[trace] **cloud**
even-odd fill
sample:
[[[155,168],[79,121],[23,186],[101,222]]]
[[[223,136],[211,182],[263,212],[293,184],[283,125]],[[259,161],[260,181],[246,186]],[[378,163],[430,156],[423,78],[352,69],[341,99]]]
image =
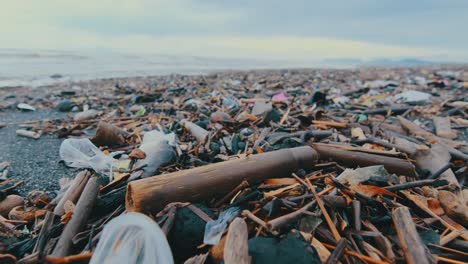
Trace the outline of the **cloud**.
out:
[[[3,3],[0,12],[0,48],[80,50],[108,50],[131,53],[150,53],[271,59],[314,60],[325,58],[341,58],[414,57],[461,61],[468,60],[468,53],[463,46],[468,40],[468,35],[459,33],[456,26],[468,21],[462,7],[468,6],[464,1],[427,1],[423,4],[397,0],[389,1],[352,0],[348,1],[313,1],[307,0],[287,1],[271,0],[267,1],[179,0],[166,1],[158,0],[102,0],[98,1],[84,0],[23,0]]]

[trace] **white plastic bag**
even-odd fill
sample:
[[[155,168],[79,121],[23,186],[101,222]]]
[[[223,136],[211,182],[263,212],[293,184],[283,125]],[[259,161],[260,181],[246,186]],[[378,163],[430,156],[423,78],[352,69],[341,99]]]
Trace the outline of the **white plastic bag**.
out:
[[[148,264],[152,263],[165,264],[173,264],[173,258],[171,250],[164,234],[156,222],[145,215],[140,213],[128,213],[115,218],[104,227],[103,232],[91,259],[89,264]]]
[[[176,157],[176,152],[174,151],[174,147],[176,144],[176,137],[174,133],[165,134],[164,132],[156,130],[145,132],[142,143],[139,149],[143,151],[146,155],[146,157],[137,161],[134,166],[134,168],[142,168],[143,172],[142,177],[149,177],[155,175],[161,166],[165,166],[171,164],[175,161]]]
[[[59,152],[61,160],[63,160],[67,166],[71,167],[82,168],[91,168],[100,173],[107,175],[112,178],[113,173],[112,171],[114,163],[114,159],[111,157],[106,155],[99,149],[88,139],[84,138],[85,139],[67,139],[62,142]]]

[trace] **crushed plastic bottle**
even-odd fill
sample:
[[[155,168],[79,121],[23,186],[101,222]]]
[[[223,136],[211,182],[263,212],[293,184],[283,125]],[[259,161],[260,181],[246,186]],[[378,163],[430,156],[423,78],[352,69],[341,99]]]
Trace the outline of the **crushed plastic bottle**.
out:
[[[63,160],[67,166],[71,167],[80,168],[88,168],[92,169],[101,174],[108,175],[111,180],[113,176],[113,169],[115,160],[111,157],[106,155],[98,148],[87,138],[81,139],[75,139],[67,139],[62,142],[59,152],[61,160]]]
[[[104,227],[102,235],[91,259],[89,264],[136,264],[165,263],[170,264],[174,263],[172,253],[166,238],[158,224],[144,214],[132,212],[117,217],[112,220]]]

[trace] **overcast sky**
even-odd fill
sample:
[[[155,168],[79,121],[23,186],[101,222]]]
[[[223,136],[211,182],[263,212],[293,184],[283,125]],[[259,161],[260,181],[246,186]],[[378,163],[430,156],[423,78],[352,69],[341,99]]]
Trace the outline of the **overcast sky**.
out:
[[[145,53],[275,59],[294,59],[412,57],[446,61],[468,61],[468,35],[465,31],[468,21],[468,0],[422,0],[418,1],[400,0],[244,0],[84,0],[2,0],[0,11],[0,48],[112,51],[131,53]]]

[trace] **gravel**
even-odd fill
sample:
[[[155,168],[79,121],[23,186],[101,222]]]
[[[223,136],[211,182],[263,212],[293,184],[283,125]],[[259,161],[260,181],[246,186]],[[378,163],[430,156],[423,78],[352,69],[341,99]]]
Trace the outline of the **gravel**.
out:
[[[53,196],[59,188],[58,182],[61,177],[73,177],[78,170],[67,168],[64,164],[59,162],[59,148],[62,141],[55,135],[43,135],[37,140],[29,138],[17,136],[14,132],[20,128],[16,125],[10,125],[0,129],[0,162],[5,161],[10,162],[9,177],[15,181],[24,180],[24,184],[17,188],[21,195],[25,195],[30,191],[35,189],[44,191]],[[63,113],[51,110],[39,110],[41,111],[27,112],[12,111],[6,112],[0,112],[0,122],[8,123],[35,120],[39,120],[63,116]]]

